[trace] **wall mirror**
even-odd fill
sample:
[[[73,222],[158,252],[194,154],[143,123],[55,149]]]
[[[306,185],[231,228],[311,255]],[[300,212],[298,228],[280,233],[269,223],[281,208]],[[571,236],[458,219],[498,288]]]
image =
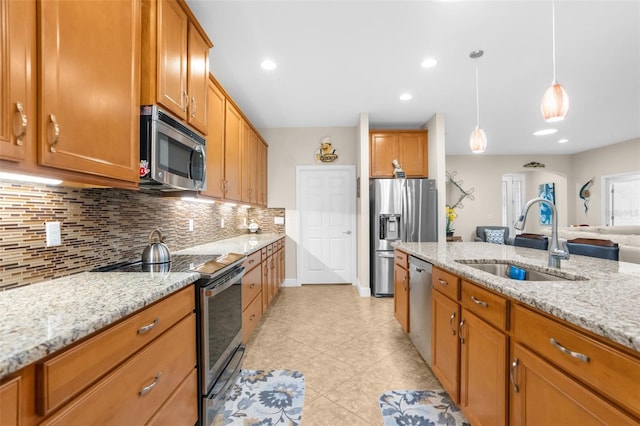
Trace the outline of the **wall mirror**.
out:
[[[463,208],[462,202],[465,198],[469,198],[470,200],[474,200],[474,196],[472,194],[475,188],[471,188],[467,190],[463,189],[463,180],[456,180],[455,176],[458,172],[454,171],[452,172],[445,172],[447,180],[446,182],[447,196],[447,206],[454,209],[457,208]]]

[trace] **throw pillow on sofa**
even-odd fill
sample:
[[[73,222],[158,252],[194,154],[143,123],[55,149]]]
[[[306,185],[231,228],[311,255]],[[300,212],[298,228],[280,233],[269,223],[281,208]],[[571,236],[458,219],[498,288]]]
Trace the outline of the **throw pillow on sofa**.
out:
[[[485,229],[485,241],[489,243],[500,244],[504,244],[504,230],[502,229],[495,230]]]

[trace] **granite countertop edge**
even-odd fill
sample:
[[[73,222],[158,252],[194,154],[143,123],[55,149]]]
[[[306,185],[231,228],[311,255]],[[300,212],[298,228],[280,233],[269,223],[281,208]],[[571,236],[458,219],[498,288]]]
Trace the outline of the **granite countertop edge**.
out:
[[[528,305],[636,351],[640,353],[640,309],[635,303],[640,297],[640,265],[581,256],[573,256],[568,260],[563,260],[561,270],[547,267],[548,253],[542,250],[477,242],[455,243],[442,243],[395,243],[394,247],[405,251],[434,265]],[[502,278],[458,262],[460,260],[471,263],[486,263],[511,262],[516,265],[531,267],[536,270],[583,279],[575,281],[549,281],[537,282],[512,280],[506,277]]]
[[[23,368],[88,336],[193,283],[201,276],[195,272],[153,274],[142,272],[85,272],[0,292],[0,312],[4,313],[0,327],[0,379]],[[233,252],[248,255],[285,236],[278,234],[249,234],[218,241],[177,251],[173,254],[224,254]],[[54,297],[42,297],[51,293]]]

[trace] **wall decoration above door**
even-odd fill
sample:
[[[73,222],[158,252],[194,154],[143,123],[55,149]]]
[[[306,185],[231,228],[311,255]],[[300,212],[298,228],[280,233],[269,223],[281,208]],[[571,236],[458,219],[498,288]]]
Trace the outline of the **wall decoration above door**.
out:
[[[336,150],[332,146],[330,138],[326,137],[321,140],[321,145],[320,149],[316,150],[314,154],[314,159],[315,157],[316,162],[321,162],[328,163],[337,160],[338,156]]]

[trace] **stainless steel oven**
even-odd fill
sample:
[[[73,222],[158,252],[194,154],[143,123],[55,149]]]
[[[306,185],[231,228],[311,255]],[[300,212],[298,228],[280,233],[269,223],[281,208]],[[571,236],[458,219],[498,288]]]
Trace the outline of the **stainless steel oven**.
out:
[[[201,395],[200,402],[200,424],[209,425],[224,405],[224,397],[229,387],[233,385],[239,373],[245,348],[242,344],[242,278],[244,274],[243,257],[235,259],[218,271],[212,272],[205,278],[196,281],[198,326],[199,382]]]

